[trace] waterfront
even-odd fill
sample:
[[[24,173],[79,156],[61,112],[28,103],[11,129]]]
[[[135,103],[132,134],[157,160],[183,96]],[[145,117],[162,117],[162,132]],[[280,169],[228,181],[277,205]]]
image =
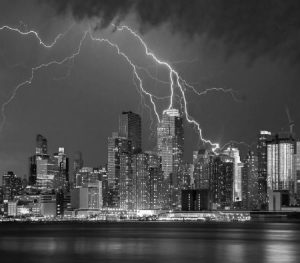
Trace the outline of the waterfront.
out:
[[[300,224],[286,223],[191,223],[134,222],[136,223],[89,223],[85,224],[71,223],[67,224],[17,223],[8,223],[0,224],[0,254],[2,263],[11,262],[146,262],[253,262],[300,262]]]

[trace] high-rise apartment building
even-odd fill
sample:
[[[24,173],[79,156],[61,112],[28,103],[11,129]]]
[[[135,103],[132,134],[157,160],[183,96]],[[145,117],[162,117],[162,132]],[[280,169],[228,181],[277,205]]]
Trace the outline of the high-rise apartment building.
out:
[[[294,156],[294,160],[295,176],[295,191],[294,189],[296,196],[297,204],[300,204],[300,141],[297,141],[295,145],[296,145],[296,151]]]
[[[148,186],[149,194],[149,208],[152,209],[161,209],[163,206],[163,174],[161,166],[161,159],[156,153],[152,152],[146,152],[148,156],[149,181],[149,188]]]
[[[267,142],[267,178],[268,188],[271,190],[288,190],[290,194],[290,198],[294,196],[295,186],[295,170],[294,163],[295,143],[294,139],[290,136],[285,134],[276,134],[273,139]]]
[[[250,151],[244,161],[244,165],[242,169],[242,208],[246,210],[252,210],[257,209],[259,208],[258,197],[258,160],[257,156],[255,156],[253,152]]]
[[[36,137],[36,154],[39,155],[47,155],[48,151],[48,147],[47,140],[43,135],[39,134]]]
[[[5,201],[13,201],[14,197],[17,195],[19,195],[22,189],[22,179],[16,176],[12,171],[8,171],[7,173],[3,175],[2,180],[2,200]]]
[[[123,137],[120,137],[117,133],[113,133],[112,137],[108,137],[108,167],[107,176],[109,192],[109,206],[111,207],[120,208],[120,190],[121,158],[121,154],[126,154],[130,155],[132,151],[131,140]]]
[[[229,156],[234,159],[234,165],[233,184],[233,188],[234,186],[233,193],[233,200],[234,202],[243,200],[242,199],[242,175],[241,173],[243,165],[240,159],[240,156],[239,151],[237,148],[229,147],[227,149],[223,151],[224,154]]]
[[[37,179],[42,180],[44,175],[40,173],[42,168],[36,166],[40,165],[45,166],[49,158],[47,150],[48,149],[47,140],[44,136],[43,136],[39,134],[36,137],[36,141],[35,154],[29,158],[29,185],[34,185],[34,187],[37,183]],[[38,174],[39,171],[39,176]]]
[[[130,111],[126,112],[127,111],[123,111],[119,118],[119,136],[122,137],[126,138],[131,141],[132,152],[134,153],[138,153],[142,151],[142,132],[141,119],[140,115],[137,114]]]
[[[267,131],[260,131],[259,135],[258,136],[257,148],[258,168],[258,202],[259,209],[265,210],[267,207],[267,141],[271,140],[272,134],[271,136],[271,132]]]
[[[214,155],[214,154],[204,149],[202,149],[198,151],[194,151],[193,156],[194,171],[193,173],[194,181],[194,185],[195,189],[209,189],[210,176],[209,165],[211,158],[209,157]]]
[[[150,207],[150,183],[149,162],[149,158],[148,154],[144,153],[138,153],[140,154],[136,154],[132,155],[132,170],[133,192],[133,200],[135,207],[134,207],[136,210],[141,209],[149,209]]]
[[[127,153],[121,153],[120,156],[120,208],[124,210],[133,210],[135,207],[134,208],[133,183],[132,160],[132,155]]]
[[[234,171],[234,158],[232,158],[227,155],[219,155],[215,156],[211,156],[209,165],[210,179],[209,185],[210,199],[212,209],[226,209],[232,206],[233,197]]]
[[[79,151],[77,151],[74,156],[73,167],[73,185],[76,185],[76,175],[78,171],[82,168],[84,163],[82,155],[83,154]]]
[[[64,189],[68,190],[69,188],[69,159],[66,155],[63,147],[59,147],[58,152],[53,155],[54,164],[53,169],[57,168],[54,179],[54,189],[58,190],[60,189]]]
[[[168,178],[172,174],[176,174],[176,175],[180,173],[180,165],[182,161],[184,149],[184,137],[183,120],[178,110],[176,109],[168,109],[163,112],[162,121],[158,124],[157,133],[157,146],[158,154],[162,160],[162,169],[164,173],[164,179]],[[177,180],[177,176],[175,176],[176,181]]]

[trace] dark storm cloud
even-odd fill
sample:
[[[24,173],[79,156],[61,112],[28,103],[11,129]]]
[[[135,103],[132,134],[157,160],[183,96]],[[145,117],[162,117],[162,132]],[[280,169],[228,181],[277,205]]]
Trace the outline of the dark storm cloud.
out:
[[[144,31],[150,28],[159,26],[165,23],[169,23],[173,31],[192,37],[196,35],[202,36],[206,36],[208,40],[221,41],[225,44],[226,50],[229,55],[238,52],[242,52],[247,54],[249,58],[254,59],[262,55],[266,55],[272,59],[276,59],[280,58],[287,59],[291,62],[300,62],[300,1],[296,0],[177,0],[67,0],[63,1],[59,0],[47,0],[47,2],[54,6],[59,14],[64,14],[70,11],[77,20],[88,18],[100,18],[102,27],[106,27],[115,19],[122,21],[125,16],[130,13],[135,13],[140,24],[140,30]]]

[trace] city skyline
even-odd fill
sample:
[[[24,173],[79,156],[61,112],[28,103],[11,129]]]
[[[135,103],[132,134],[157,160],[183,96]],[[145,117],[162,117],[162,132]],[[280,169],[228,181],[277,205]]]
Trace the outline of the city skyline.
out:
[[[117,125],[113,118],[123,110],[131,110],[140,114],[144,120],[142,130],[145,147],[151,149],[155,142],[153,134],[156,122],[149,129],[151,122],[148,109],[140,106],[140,94],[136,91],[129,66],[108,47],[87,40],[83,43],[81,55],[63,67],[52,67],[39,71],[31,84],[20,90],[16,97],[6,108],[7,119],[0,135],[1,146],[0,155],[0,171],[4,172],[12,166],[16,167],[16,173],[22,175],[27,173],[27,167],[23,164],[31,151],[32,139],[38,133],[43,134],[53,142],[51,152],[62,144],[70,154],[80,150],[85,154],[91,165],[106,162],[106,141],[100,138],[107,138]],[[167,22],[158,27],[152,27],[141,35],[151,49],[164,60],[173,62],[172,66],[190,83],[197,82],[194,87],[201,92],[208,88],[224,88],[233,91],[225,93],[215,90],[199,97],[188,91],[189,113],[200,123],[204,137],[222,145],[231,140],[244,141],[250,144],[256,140],[256,134],[260,130],[280,131],[289,125],[285,110],[288,105],[292,118],[296,124],[300,121],[297,105],[299,78],[297,73],[299,65],[285,52],[278,52],[274,59],[268,52],[263,52],[252,42],[248,49],[242,52],[239,44],[236,52],[229,52],[232,43],[228,43],[221,37],[213,40],[210,45],[196,25],[195,29],[196,37],[190,38],[179,30],[172,34]],[[1,25],[9,25],[22,29],[35,29],[46,43],[51,43],[57,34],[67,32],[58,42],[54,49],[48,50],[39,45],[34,36],[23,36],[5,29],[1,31],[1,74],[2,88],[1,105],[10,96],[14,86],[29,76],[28,68],[55,58],[65,57],[75,50],[85,24],[68,16],[57,15],[55,9],[44,4],[38,4],[34,1],[12,3],[4,0],[1,10]],[[157,74],[152,67],[154,62],[147,60],[140,45],[128,35],[121,32],[111,32],[110,28],[98,32],[114,40],[136,61],[143,66],[151,64],[150,73],[160,78],[163,82],[156,82],[145,73],[145,87],[159,96],[168,96],[169,88],[163,83],[168,80],[163,68],[157,68]],[[190,152],[198,148],[198,137],[191,126],[186,125],[185,159],[192,160]],[[123,22],[138,31],[140,23],[135,17],[129,14]],[[158,101],[160,117],[168,102]],[[249,64],[249,51],[259,51],[255,57]],[[249,34],[265,40],[263,36],[248,28]],[[286,39],[280,39],[271,29],[270,33],[282,44]],[[290,31],[288,25],[282,25],[282,30],[289,35]],[[269,44],[270,51],[277,52],[268,40],[264,44]],[[34,49],[39,50],[30,56],[26,56]],[[222,21],[217,21],[215,26],[220,26]],[[22,44],[23,49],[19,49],[18,43]],[[269,19],[274,19],[272,11]],[[153,140],[144,140],[149,137]],[[14,50],[19,50],[15,55]]]
[[[48,139],[41,134],[37,134],[34,154],[28,158],[29,175],[25,178],[16,175],[12,169],[3,174],[0,190],[3,216],[39,215],[52,218],[78,217],[95,213],[103,213],[107,209],[116,209],[130,214],[145,210],[162,211],[244,211],[280,211],[284,209],[294,209],[299,206],[299,191],[300,187],[299,172],[299,140],[295,139],[294,123],[291,121],[289,132],[272,133],[268,131],[260,131],[258,135],[255,150],[248,149],[247,155],[243,155],[234,144],[216,149],[206,145],[193,152],[193,162],[190,163],[183,159],[185,138],[181,112],[173,108],[165,111],[157,131],[157,147],[152,151],[142,148],[141,131],[142,118],[132,111],[122,111],[119,116],[118,132],[113,132],[107,139],[107,162],[96,166],[87,166],[80,152],[76,153],[73,163],[73,170],[64,147],[59,147],[57,152],[51,154],[48,150]]]
[[[80,149],[76,149],[76,152],[71,152],[65,147],[63,143],[59,144],[56,142],[50,140],[50,146],[48,146],[48,137],[40,134],[36,133],[35,137],[40,137],[46,139],[46,150],[47,154],[56,154],[61,147],[66,153],[69,157],[71,161],[75,161],[78,153],[80,153],[82,159],[82,156],[86,156],[83,159],[85,162],[85,166],[92,167],[100,167],[109,163],[106,155],[103,160],[92,162],[89,158],[89,152],[84,152]],[[233,147],[233,151],[235,148],[239,152],[238,156],[246,157],[249,151],[255,151],[259,156],[259,149],[257,144],[257,139],[260,133],[269,135],[274,134],[281,133],[285,134],[288,133],[289,127],[288,124],[285,130],[277,131],[268,131],[258,130],[254,137],[254,141],[251,142],[251,144],[244,141],[237,141],[233,139],[225,143],[216,149],[223,151],[227,146]],[[184,148],[182,155],[183,156],[183,160],[189,163],[193,163],[193,152],[202,149],[206,149],[210,148],[210,146],[200,143],[195,144],[193,149],[188,149]],[[139,115],[129,110],[130,111],[121,111],[119,115],[117,116],[116,121],[120,126],[114,130],[119,132],[112,132],[112,137],[116,136],[120,136],[122,138],[126,137],[119,135],[122,133],[121,128],[121,124],[120,117],[125,114],[130,113],[134,115]],[[30,173],[26,162],[26,170],[22,173],[15,173],[23,178],[29,178]],[[155,151],[158,149],[157,142],[157,138],[156,141],[151,148],[146,148],[142,151]],[[30,154],[38,154],[38,149],[38,148],[32,148]],[[3,171],[3,173],[13,170],[14,172],[18,170],[11,167]],[[186,125],[182,125],[184,131],[188,128]],[[142,140],[139,142],[145,144],[145,140],[141,136]],[[32,144],[34,146],[34,138],[31,138]],[[102,138],[102,140],[106,141],[110,136],[106,138]],[[140,119],[140,126],[144,120]],[[107,142],[105,146],[105,152],[107,148]],[[27,163],[28,156],[25,157]],[[179,110],[174,109],[175,112]],[[43,151],[42,148],[39,151]],[[271,137],[267,138],[270,140]],[[187,159],[187,155],[189,156]],[[296,134],[293,135],[297,136]]]
[[[27,0],[0,0],[0,262],[90,262],[191,262],[300,263],[300,258],[300,55],[300,0]]]

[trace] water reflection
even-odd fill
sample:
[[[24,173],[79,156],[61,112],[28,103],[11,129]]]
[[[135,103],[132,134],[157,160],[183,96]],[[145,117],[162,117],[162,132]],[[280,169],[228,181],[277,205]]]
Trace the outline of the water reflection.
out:
[[[1,262],[90,262],[175,262],[243,262],[247,263],[253,262],[257,263],[264,262],[300,262],[300,252],[298,248],[300,241],[300,226],[280,225],[253,226],[241,225],[237,227],[229,225],[216,226],[196,225],[192,226],[179,224],[159,227],[145,224],[141,226],[127,225],[120,227],[120,225],[84,227],[78,228],[61,226],[57,226],[35,229],[31,232],[27,229],[17,232],[13,228],[4,230],[0,227],[0,246]]]

